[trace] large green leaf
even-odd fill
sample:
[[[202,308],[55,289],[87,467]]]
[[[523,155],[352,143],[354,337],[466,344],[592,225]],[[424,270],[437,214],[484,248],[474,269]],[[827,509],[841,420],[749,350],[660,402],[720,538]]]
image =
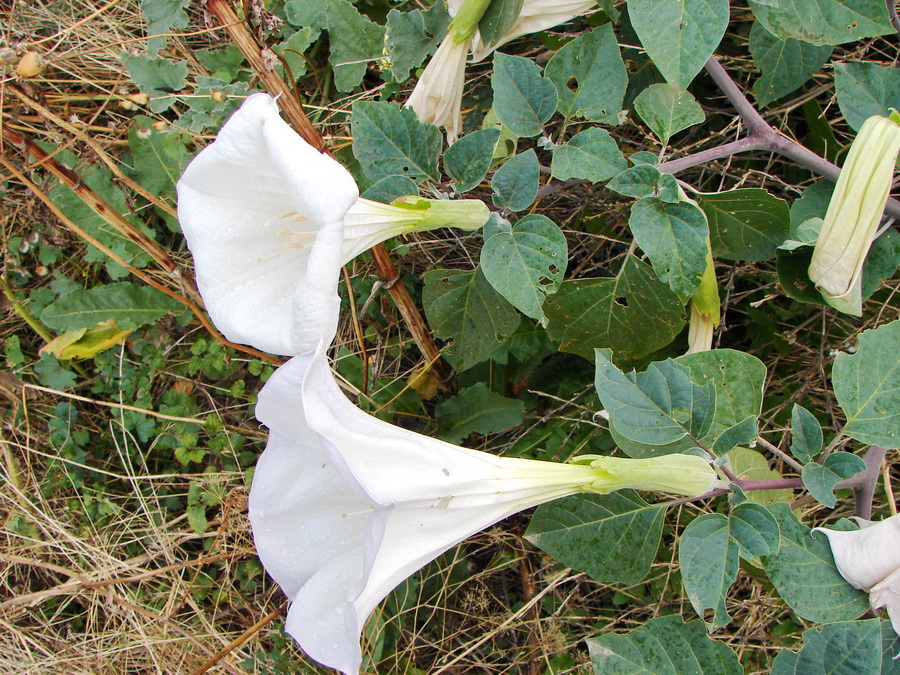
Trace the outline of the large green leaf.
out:
[[[648,573],[659,545],[665,509],[647,504],[633,490],[623,490],[607,495],[584,494],[566,498],[540,506],[535,513],[525,535],[529,541],[551,555],[562,564],[587,573],[597,581],[633,584],[642,580]]]
[[[611,348],[617,357],[639,358],[653,352],[671,342],[684,325],[683,305],[667,286],[656,279],[649,266],[632,256],[625,261],[618,276],[611,278],[570,280],[562,283],[559,290],[544,306],[544,311],[549,320],[547,329],[551,339],[560,341],[562,350],[577,354],[593,361],[595,348]]]
[[[368,177],[374,182],[391,175],[406,176],[418,183],[427,179],[438,180],[440,176],[438,169],[438,161],[442,147],[442,134],[436,126],[419,122],[414,111],[391,102],[359,101],[353,107],[351,126],[353,137],[353,153]]]
[[[669,83],[684,90],[715,50],[725,32],[729,17],[729,0],[628,0],[628,11],[633,27],[648,55]]]
[[[479,268],[469,273],[451,270],[432,270],[424,276],[423,305],[429,324],[437,337],[444,340],[453,340],[454,344],[443,350],[444,355],[457,370],[462,371],[486,359],[518,326],[519,316],[508,302],[493,289]]]
[[[523,418],[524,402],[516,399],[507,398],[489,390],[484,382],[480,382],[472,386],[462,389],[454,396],[445,400],[436,407],[435,414],[438,424],[440,437],[452,443],[459,443],[472,433],[488,434],[504,431],[521,423]]]
[[[679,545],[679,562],[686,593],[696,612],[703,618],[705,609],[713,609],[714,615],[710,622],[713,627],[725,626],[731,619],[725,607],[725,596],[737,576],[739,556],[749,560],[776,552],[779,545],[779,530],[777,521],[764,507],[750,503],[744,503],[734,508],[729,517],[719,514],[705,514],[692,521],[684,530]]]
[[[768,508],[778,521],[781,534],[780,548],[776,554],[762,557],[762,561],[767,574],[784,601],[799,615],[806,619],[819,622],[854,619],[862,614],[868,607],[867,595],[855,589],[846,582],[836,568],[827,538],[823,535],[814,536],[808,527],[800,523],[787,504],[775,504]]]
[[[672,135],[691,126],[703,123],[705,119],[705,113],[689,91],[677,91],[673,85],[665,83],[654,83],[643,90],[634,100],[635,111],[650,128],[663,144],[667,144]]]
[[[609,417],[611,425],[618,433],[630,440],[649,445],[667,445],[690,434],[701,438],[712,422],[715,406],[715,390],[712,386],[698,385],[692,382],[687,368],[671,359],[651,364],[643,373],[624,374],[598,349],[596,355],[595,389]]]
[[[552,57],[545,69],[545,76],[555,84],[559,97],[558,109],[567,119],[577,116],[603,123],[614,124],[622,107],[628,80],[627,74],[611,24],[606,24],[569,42]]]
[[[836,398],[847,418],[844,433],[864,443],[876,444],[889,449],[900,449],[900,321],[893,321],[874,330],[865,331],[859,335],[859,348],[855,354],[841,353],[836,357],[832,372],[832,380]]]
[[[556,178],[562,180],[573,178],[587,179],[593,182],[599,182],[609,179],[625,169],[627,164],[617,145],[607,131],[597,128],[589,128],[573,136],[567,143],[554,146],[550,173]]]
[[[803,632],[803,645],[799,653],[783,649],[776,658],[771,671],[772,675],[858,675],[865,673],[876,675],[882,671],[882,646],[881,623],[877,618],[859,621],[841,621],[813,627]]]
[[[707,241],[709,234],[706,215],[694,204],[687,202],[667,203],[655,197],[645,197],[634,203],[629,221],[629,226],[637,243],[647,255],[658,278],[667,284],[670,288],[683,302],[687,302],[697,289],[707,264]]]
[[[543,130],[543,125],[556,111],[558,100],[556,88],[552,82],[541,75],[539,67],[530,59],[496,52],[493,60],[494,70],[491,81],[494,94],[494,110],[501,123],[518,136],[523,137],[538,136]]]
[[[382,59],[385,42],[385,28],[364,17],[349,0],[293,0],[285,5],[285,12],[288,22],[299,27],[309,26],[316,30],[327,29],[330,48],[329,62],[333,69],[335,85],[340,92],[351,92],[362,80],[370,63]]]
[[[781,0],[777,3],[770,0],[749,0],[754,15],[770,33],[781,39],[792,37],[816,45],[836,45],[874,36],[887,34],[893,32],[883,0]]]
[[[790,210],[786,202],[759,188],[745,188],[716,193],[698,195],[698,202],[708,218],[713,256],[724,259],[757,261],[770,259],[775,256],[776,250],[790,234]]]
[[[888,116],[891,108],[900,108],[900,72],[897,68],[880,66],[876,64],[860,61],[835,64],[834,84],[839,107],[847,122],[854,130],[858,131],[866,119],[874,115]]]
[[[69,331],[92,327],[100,322],[113,319],[118,327],[127,330],[154,323],[168,312],[182,309],[183,305],[152,287],[138,285],[127,282],[121,282],[93,288],[89,290],[78,290],[65,294],[45,308],[41,315],[42,322],[57,331]]]
[[[721,436],[738,425],[745,424],[747,419],[755,420],[761,410],[763,388],[767,370],[760,360],[748,353],[731,350],[719,349],[678,357],[675,362],[689,369],[691,381],[698,385],[712,385],[715,390],[715,413],[709,427],[700,439],[707,447],[713,447]],[[695,444],[688,438],[665,445],[652,445],[631,440],[620,434],[612,426],[611,431],[617,445],[631,457],[646,457],[685,451]]]
[[[736,654],[726,644],[709,639],[704,623],[699,621],[685,624],[679,616],[671,615],[651,619],[645,624],[626,634],[607,634],[587,640],[595,675],[743,675],[744,671]]]
[[[542,308],[546,296],[556,292],[565,272],[568,254],[565,236],[556,224],[544,215],[532,214],[521,219],[513,228],[501,230],[486,240],[481,253],[481,267],[484,274],[493,287],[523,313],[546,325],[546,320]]]
[[[760,106],[766,106],[771,102],[794,91],[810,79],[828,60],[833,50],[830,45],[818,46],[793,38],[780,39],[765,29],[761,23],[755,21],[751,28],[749,40],[749,50],[756,65],[762,71],[762,75],[752,86]]]

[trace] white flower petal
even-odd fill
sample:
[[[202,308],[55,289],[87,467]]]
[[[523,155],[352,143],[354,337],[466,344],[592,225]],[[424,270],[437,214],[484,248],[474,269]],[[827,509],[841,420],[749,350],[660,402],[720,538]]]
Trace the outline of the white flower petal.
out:
[[[216,139],[191,162],[177,184],[179,220],[195,261],[198,285],[212,320],[228,339],[274,353],[290,355],[313,348],[318,333],[327,334],[336,327],[336,285],[342,256],[327,253],[334,244],[343,242],[343,215],[358,200],[358,190],[348,171],[336,161],[312,148],[279,117],[274,99],[263,93],[250,96],[222,128]],[[314,243],[323,227],[332,233],[314,256],[319,262],[313,279],[307,278],[306,270]]]
[[[856,588],[867,591],[900,568],[900,515],[896,515],[882,521],[873,523],[862,529],[853,531],[840,531],[823,528],[815,528],[813,532],[822,532],[827,535],[838,570],[845,579]]]
[[[445,128],[448,144],[452,144],[458,137],[462,130],[461,105],[465,79],[465,64],[469,49],[468,41],[456,42],[452,34],[448,34],[441,43],[417,82],[405,105],[412,108],[421,122],[433,124]]]
[[[293,601],[285,628],[314,659],[348,673],[357,673],[361,658],[359,638],[365,620],[378,603],[403,579],[466,537],[519,510],[578,491],[595,478],[589,467],[499,457],[458,447],[379,421],[355,407],[340,391],[333,379],[321,341],[317,351],[297,356],[277,370],[260,393],[256,416],[270,428],[270,439],[256,470],[250,496],[250,518],[259,555],[268,571]]]
[[[894,630],[900,637],[900,569],[898,569],[873,587],[870,592],[870,603],[873,609],[886,608],[887,612],[892,624]]]

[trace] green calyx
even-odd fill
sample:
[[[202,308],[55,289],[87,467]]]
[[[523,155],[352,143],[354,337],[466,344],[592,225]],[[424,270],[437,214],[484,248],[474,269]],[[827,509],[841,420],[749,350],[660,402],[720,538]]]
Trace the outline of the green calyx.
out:
[[[454,41],[458,44],[468,40],[473,36],[483,15],[489,6],[492,0],[464,0],[459,10],[453,19],[450,24],[448,33]]]
[[[431,200],[413,196],[406,196],[393,201],[391,206],[422,213],[422,218],[406,231],[411,232],[420,232],[445,227],[449,227],[471,231],[482,227],[490,215],[490,211],[482,201],[473,199],[459,200]]]
[[[677,453],[663,456],[639,459],[586,455],[575,458],[579,464],[589,464],[595,476],[593,482],[583,491],[605,494],[621,489],[629,488],[639,490],[661,491],[693,497],[700,496],[722,485],[713,467],[700,456]]]

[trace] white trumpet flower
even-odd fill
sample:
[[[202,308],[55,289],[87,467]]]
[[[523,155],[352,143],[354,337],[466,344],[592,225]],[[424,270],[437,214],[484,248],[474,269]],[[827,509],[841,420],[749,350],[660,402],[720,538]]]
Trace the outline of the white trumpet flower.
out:
[[[522,509],[579,492],[604,493],[627,487],[665,490],[696,496],[718,485],[714,469],[698,456],[676,455],[639,460],[603,457],[584,457],[585,464],[563,464],[497,456],[460,447],[382,422],[358,409],[339,391],[327,362],[322,341],[315,351],[295,357],[275,371],[260,393],[255,414],[270,430],[268,444],[257,465],[249,498],[249,514],[257,550],[266,569],[292,601],[285,629],[314,660],[352,675],[358,673],[362,657],[359,641],[364,622],[380,601],[405,578],[470,535]]]
[[[816,242],[808,274],[827,303],[842,312],[857,316],[862,314],[861,284],[863,264],[876,233],[890,190],[900,144],[900,125],[893,119],[875,115],[866,120],[853,143],[842,168],[828,207],[823,225]]]
[[[293,355],[312,350],[322,334],[329,343],[336,331],[340,303],[335,289],[341,266],[372,246],[400,234],[447,226],[475,229],[486,221],[490,211],[478,200],[427,200],[411,196],[389,205],[359,198],[357,186],[349,172],[338,162],[310,146],[279,117],[275,101],[267,94],[252,94],[222,128],[215,141],[197,155],[177,183],[179,220],[195,262],[198,286],[212,320],[228,339],[280,355]]]
[[[838,570],[845,580],[856,588],[868,592],[872,609],[886,608],[894,630],[900,636],[900,515],[895,515],[882,521],[874,522],[859,518],[854,518],[861,529],[850,531],[841,531],[815,527],[812,532],[821,532],[827,535]]]

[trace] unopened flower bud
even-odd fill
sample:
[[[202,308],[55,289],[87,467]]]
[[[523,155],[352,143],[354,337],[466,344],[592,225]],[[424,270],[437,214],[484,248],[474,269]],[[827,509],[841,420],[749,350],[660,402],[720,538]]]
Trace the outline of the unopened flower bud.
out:
[[[15,69],[15,74],[20,78],[31,78],[36,77],[42,73],[45,67],[46,63],[45,59],[37,52],[33,51],[28,51],[23,54],[18,63]]]

